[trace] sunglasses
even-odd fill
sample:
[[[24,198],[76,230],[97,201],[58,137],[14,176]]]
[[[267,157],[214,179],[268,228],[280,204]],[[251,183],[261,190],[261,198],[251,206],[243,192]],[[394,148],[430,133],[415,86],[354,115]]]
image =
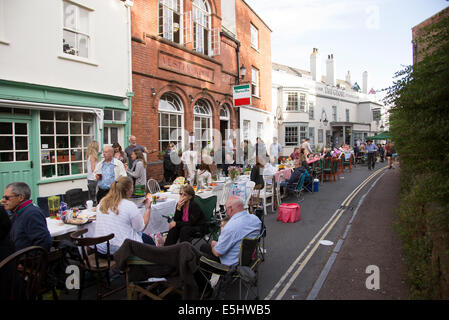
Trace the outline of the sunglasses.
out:
[[[14,197],[18,197],[19,195],[5,196],[5,194],[2,198],[2,199],[9,200]]]

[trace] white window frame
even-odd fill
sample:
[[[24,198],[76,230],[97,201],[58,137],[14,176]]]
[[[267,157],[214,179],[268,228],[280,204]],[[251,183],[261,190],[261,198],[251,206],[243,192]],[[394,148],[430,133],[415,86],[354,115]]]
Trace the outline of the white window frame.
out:
[[[169,93],[165,93],[159,101],[158,112],[159,130],[158,145],[159,151],[165,151],[164,145],[172,142],[176,144],[179,151],[183,145],[184,141],[184,109],[181,101],[175,94]],[[169,139],[162,139],[162,129],[168,128],[169,134]],[[163,127],[162,123],[162,115],[168,115],[168,125]],[[176,117],[177,126],[173,127],[171,126],[170,117]],[[177,130],[177,136],[175,140],[171,134],[173,129]]]
[[[194,112],[194,125],[193,123],[195,138],[195,142],[198,143],[198,147],[202,148],[207,146],[212,140],[212,108],[208,102],[204,99],[200,99],[195,103]],[[204,128],[202,123],[203,123],[202,119],[206,120],[206,127]],[[204,138],[203,130],[206,130],[207,135]],[[200,127],[197,126],[197,120],[199,120]]]
[[[288,124],[284,124],[284,145],[287,146],[299,146],[306,138],[309,133],[308,127],[308,123],[286,123]],[[296,128],[297,135],[296,138],[297,141],[289,142],[287,142],[287,133],[286,135],[287,128]]]
[[[74,2],[63,0],[62,3],[62,10],[63,12],[62,17],[63,21],[62,28],[62,34],[63,44],[62,55],[66,57],[73,57],[81,59],[89,60],[93,57],[92,24],[92,14],[93,10],[84,6],[82,6]],[[65,8],[65,4],[75,7],[75,17],[74,28],[66,25]],[[80,30],[80,10],[86,11],[88,20],[87,25],[87,31]],[[79,39],[78,39],[79,36],[87,38],[87,56],[80,55]],[[75,47],[69,45],[68,43],[66,48],[64,32],[75,33]]]
[[[346,117],[346,122],[350,122],[350,110],[349,109],[345,109],[346,115],[345,113]]]
[[[258,28],[251,23],[250,24],[250,35],[251,47],[257,50],[259,50],[258,32]]]
[[[259,97],[260,97],[260,73],[258,69],[254,67],[252,67],[252,75],[251,79],[252,89],[252,96]]]
[[[10,163],[22,161],[31,161],[30,154],[30,148],[29,150],[30,142],[29,136],[30,134],[30,126],[27,122],[23,122],[20,120],[2,119],[0,122],[10,123],[12,129],[11,133],[0,134],[0,137],[10,137],[12,144],[12,149],[4,150],[0,150],[0,154],[12,154],[12,161],[7,161],[1,160],[0,159],[1,163],[5,163],[10,162]],[[17,144],[17,138],[26,138],[26,149],[18,149]],[[21,124],[26,126],[26,134],[20,134],[16,133],[16,124]],[[17,153],[27,153],[27,160],[17,160]]]
[[[193,39],[193,50],[201,53],[207,55],[211,55],[211,12],[209,3],[205,0],[194,0],[192,3]],[[202,4],[202,7],[198,6]]]
[[[250,131],[251,125],[251,121],[249,120],[243,120],[243,137],[244,141],[245,139],[249,141],[250,139],[249,133]]]
[[[297,92],[287,92],[286,111],[298,111],[298,107],[299,93]]]
[[[337,106],[333,105],[335,106],[332,106],[332,117],[333,121],[335,121],[336,123],[337,119]]]
[[[306,94],[302,92],[300,92],[299,95],[299,105],[298,105],[300,113],[301,112],[306,112]]]
[[[263,140],[263,127],[264,123],[262,122],[257,122],[257,137],[258,137]]]
[[[159,36],[176,43],[182,44],[184,41],[184,33],[185,29],[183,7],[183,0],[159,0],[158,14],[159,16],[159,24],[158,28]],[[175,39],[176,33],[179,38],[177,42]],[[174,22],[177,18],[180,22]]]
[[[324,143],[324,130],[322,129],[318,129],[318,144],[320,144]]]
[[[310,102],[309,103],[309,120],[314,120],[314,104]]]
[[[68,111],[64,110],[58,111],[39,111],[39,154],[46,150],[50,151],[50,157],[52,161],[49,163],[42,163],[42,157],[40,163],[40,175],[42,180],[54,178],[79,176],[87,173],[86,161],[87,157],[87,148],[89,143],[95,139],[96,126],[95,117],[90,113]],[[53,166],[55,170],[52,177],[47,177],[42,174],[44,166]],[[42,123],[53,123],[53,133],[42,133]],[[54,138],[54,148],[42,148],[44,144],[42,138]],[[58,137],[67,137],[68,141],[68,147],[58,148]],[[65,175],[58,175],[59,172],[58,165],[69,165],[69,174]],[[67,123],[68,133],[57,133],[57,128],[58,123],[62,124]],[[81,133],[71,134],[71,124],[80,124],[81,128]],[[79,146],[72,146],[72,137],[80,137],[81,143],[81,151],[79,151]],[[41,114],[43,112],[53,112],[53,120],[49,119],[42,119]],[[59,161],[58,158],[59,153],[67,151],[68,149],[67,161]],[[81,172],[74,174],[72,172],[73,168],[73,164],[81,164]],[[62,119],[57,119],[56,114],[68,113],[68,120]],[[81,152],[81,158],[72,161],[72,156],[75,156],[76,152]],[[81,115],[80,120],[73,120],[72,116],[76,114]],[[90,126],[90,132],[84,132],[85,129],[85,125]],[[84,120],[85,115],[91,118],[91,121]],[[54,152],[52,157],[51,152]]]
[[[315,128],[313,127],[308,127],[308,136],[310,140],[310,144],[312,147],[312,149],[315,149]]]

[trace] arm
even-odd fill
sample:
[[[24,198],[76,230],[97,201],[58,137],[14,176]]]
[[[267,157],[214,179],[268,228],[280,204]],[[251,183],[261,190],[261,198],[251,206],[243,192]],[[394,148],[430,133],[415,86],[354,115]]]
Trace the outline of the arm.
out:
[[[95,172],[96,167],[95,160],[93,158],[89,158],[91,169],[92,172]]]
[[[51,236],[47,227],[46,221],[43,215],[37,207],[33,212],[28,212],[28,215],[25,227],[26,232],[33,245],[40,246],[50,251],[52,244],[52,240]],[[39,210],[39,212],[35,211]]]

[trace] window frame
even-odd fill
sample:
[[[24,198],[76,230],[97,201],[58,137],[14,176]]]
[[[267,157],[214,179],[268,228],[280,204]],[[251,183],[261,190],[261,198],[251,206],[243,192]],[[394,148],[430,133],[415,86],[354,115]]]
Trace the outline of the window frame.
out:
[[[200,149],[205,148],[212,140],[212,133],[213,127],[212,120],[213,114],[212,107],[208,101],[204,99],[200,99],[195,102],[195,105],[193,111],[193,127],[195,139],[195,143],[201,143]],[[206,128],[203,127],[203,119],[207,120],[206,121]],[[204,130],[206,130],[207,136],[208,137],[204,138],[203,133]],[[199,119],[200,126],[198,128],[196,119]],[[197,112],[197,110],[201,110],[208,111],[205,113],[201,112]],[[199,129],[199,139],[197,132]]]
[[[72,1],[66,0],[62,0],[62,37],[63,47],[61,52],[61,56],[79,59],[91,60],[93,56],[93,46],[92,35],[93,31],[92,26],[92,14],[93,10],[89,8]],[[76,8],[75,19],[75,29],[67,26],[66,27],[65,4],[73,6]],[[73,54],[66,51],[64,42],[65,40],[65,32],[74,33],[76,41],[76,46],[69,49],[75,50]],[[87,56],[79,55],[79,50],[80,52],[78,36],[81,35],[87,38]],[[83,10],[87,12],[87,33],[81,30],[79,25],[80,15],[80,10]]]
[[[184,44],[184,33],[185,29],[184,22],[184,5],[183,0],[159,0],[158,5],[158,35],[163,38],[178,44]],[[178,30],[174,32],[175,23],[179,24],[178,25]],[[176,36],[180,37],[176,42]],[[177,5],[173,6],[174,2]],[[166,27],[169,30],[165,30]],[[177,19],[180,21],[175,21]],[[176,15],[178,18],[176,19]]]
[[[166,93],[162,95],[159,101],[158,108],[158,118],[159,130],[158,145],[159,151],[165,151],[164,145],[173,142],[178,146],[178,151],[184,143],[184,107],[181,100],[176,94],[170,93]],[[161,101],[167,101],[168,104],[172,106],[172,110],[161,108]],[[162,139],[162,129],[168,128],[168,132],[169,136],[168,140]],[[162,123],[162,114],[168,115],[168,125],[163,127]],[[172,128],[175,128],[179,133],[176,140],[171,139]],[[177,127],[172,127],[171,124],[170,118],[176,116]],[[170,97],[171,101],[168,101],[169,99]],[[180,123],[181,127],[178,127]]]
[[[260,97],[260,73],[259,69],[258,69],[253,66],[251,72],[252,70],[251,79],[251,95],[255,97]]]
[[[192,17],[193,49],[195,51],[209,56],[212,52],[211,41],[212,26],[211,15],[211,6],[207,0],[193,0],[192,3]],[[206,9],[199,7],[196,3],[200,1],[205,5]],[[204,22],[200,22],[201,18],[205,18],[207,21],[207,25],[204,25]],[[198,38],[201,32],[201,30],[203,34],[200,42]],[[200,19],[195,15],[199,13],[200,15]],[[199,45],[201,42],[201,46]]]
[[[308,127],[308,123],[304,123],[300,122],[302,123],[285,123],[284,126],[284,146],[290,147],[295,146],[300,146],[302,140],[303,142],[307,136],[309,132]],[[296,128],[297,135],[296,137],[296,141],[288,142],[287,141],[287,128]]]
[[[250,21],[250,39],[251,47],[257,51],[259,50],[259,31],[257,27],[252,23]]]

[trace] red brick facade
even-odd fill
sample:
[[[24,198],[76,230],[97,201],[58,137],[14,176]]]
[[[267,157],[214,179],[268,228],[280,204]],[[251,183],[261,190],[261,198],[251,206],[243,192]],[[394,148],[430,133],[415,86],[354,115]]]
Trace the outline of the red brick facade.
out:
[[[131,11],[132,29],[132,54],[133,88],[131,132],[137,139],[137,143],[145,146],[149,149],[159,149],[159,122],[158,107],[161,97],[167,93],[175,95],[180,101],[184,110],[184,131],[193,132],[193,108],[199,99],[206,100],[212,110],[212,128],[220,130],[220,107],[225,103],[228,107],[230,118],[230,128],[238,129],[238,116],[233,108],[232,89],[238,76],[237,51],[238,43],[231,38],[221,33],[220,48],[220,55],[211,57],[194,51],[192,42],[182,45],[170,41],[159,36],[158,0],[135,0]],[[260,99],[253,99],[253,107],[269,110],[271,106],[271,50],[270,31],[266,26],[242,0],[236,0],[236,14],[237,38],[241,43],[239,54],[240,66],[243,62],[248,71],[243,83],[251,80],[251,65],[260,70]],[[162,166],[156,153],[148,156],[147,176],[162,180],[163,175]],[[209,0],[211,15],[211,28],[221,28],[221,0]],[[251,48],[249,22],[259,28],[259,52]],[[192,0],[183,0],[184,12],[192,11]]]

